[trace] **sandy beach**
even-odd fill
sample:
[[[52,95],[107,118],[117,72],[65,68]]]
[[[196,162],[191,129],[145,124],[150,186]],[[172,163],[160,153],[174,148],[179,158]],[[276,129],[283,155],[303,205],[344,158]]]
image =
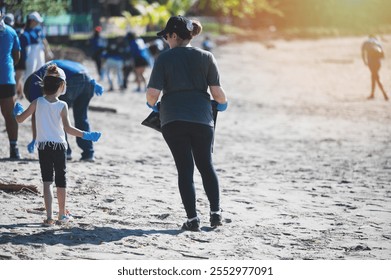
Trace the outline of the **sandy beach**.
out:
[[[68,208],[76,219],[69,225],[45,228],[40,225],[45,216],[38,156],[27,152],[26,145],[31,141],[30,120],[19,126],[19,144],[23,160],[10,162],[4,119],[0,117],[0,184],[37,185],[39,194],[27,191],[13,192],[0,191],[0,259],[25,260],[71,259],[130,260],[166,259],[249,260],[255,259],[272,260],[383,260],[391,257],[391,102],[385,102],[379,90],[372,101],[365,100],[370,90],[370,73],[361,60],[361,44],[366,37],[328,39],[230,43],[219,46],[214,51],[220,70],[222,82],[229,99],[229,109],[218,116],[213,157],[220,180],[224,225],[213,231],[209,226],[208,204],[199,174],[195,172],[198,206],[202,228],[201,233],[183,232],[179,229],[186,217],[178,192],[176,170],[169,150],[160,133],[139,124],[151,112],[145,105],[145,95],[133,91],[135,84],[130,76],[130,90],[109,92],[92,99],[91,106],[116,109],[116,113],[91,110],[89,116],[92,129],[103,132],[101,140],[95,144],[96,163],[79,162],[80,151],[73,136],[70,140],[74,158],[68,162]],[[391,36],[384,36],[383,41],[386,57],[379,72],[387,93],[391,94]],[[83,63],[95,74],[93,62],[88,60]],[[21,102],[27,108],[27,100]]]

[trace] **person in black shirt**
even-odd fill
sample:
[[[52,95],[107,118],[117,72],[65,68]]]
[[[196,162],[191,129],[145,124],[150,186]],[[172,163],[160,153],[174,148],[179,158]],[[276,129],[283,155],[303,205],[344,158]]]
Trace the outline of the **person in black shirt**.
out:
[[[170,50],[161,53],[155,62],[151,75],[146,95],[147,99],[147,105],[155,111],[160,111],[161,124],[163,136],[171,151],[174,158],[178,173],[178,184],[181,197],[188,219],[182,226],[183,230],[199,231],[200,222],[196,208],[196,197],[193,176],[195,163],[201,175],[204,188],[210,204],[210,225],[214,227],[222,225],[222,220],[220,204],[219,183],[212,161],[211,149],[214,136],[214,122],[212,109],[212,101],[217,105],[217,110],[224,111],[227,107],[227,99],[224,91],[220,84],[220,79],[216,61],[213,54],[199,48],[192,47],[190,43],[193,37],[201,33],[202,27],[198,21],[188,19],[181,16],[175,16],[170,18],[164,30],[156,34],[163,37],[170,46]],[[161,91],[163,92],[160,106],[157,104]],[[214,100],[211,101],[208,87]]]

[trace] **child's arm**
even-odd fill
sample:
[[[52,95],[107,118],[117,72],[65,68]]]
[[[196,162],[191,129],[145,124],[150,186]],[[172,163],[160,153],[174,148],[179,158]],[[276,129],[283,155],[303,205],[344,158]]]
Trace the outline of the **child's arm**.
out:
[[[82,131],[72,126],[70,123],[68,112],[68,107],[66,103],[65,105],[62,111],[61,110],[61,115],[65,132],[74,136],[79,137],[85,140],[95,141],[94,142],[98,141],[102,133],[98,132],[90,132]]]
[[[29,106],[26,110],[21,113],[16,114],[15,117],[16,121],[19,123],[21,123],[31,115],[35,112],[36,108],[36,106],[37,100],[34,100]],[[23,108],[22,106],[21,108]]]
[[[72,126],[69,119],[68,111],[68,107],[65,103],[65,105],[62,111],[61,110],[61,115],[64,128],[64,131],[69,134],[78,137],[83,137],[83,131],[80,130]]]

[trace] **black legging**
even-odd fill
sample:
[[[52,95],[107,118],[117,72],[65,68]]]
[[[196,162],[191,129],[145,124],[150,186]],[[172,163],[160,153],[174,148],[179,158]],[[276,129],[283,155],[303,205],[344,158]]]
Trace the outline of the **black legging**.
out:
[[[220,211],[219,185],[217,175],[214,169],[212,161],[211,151],[214,132],[213,127],[201,124],[181,121],[175,121],[163,126],[162,129],[163,136],[169,147],[174,158],[178,173],[178,182],[181,198],[186,211],[187,216],[189,219],[197,216],[196,207],[196,196],[193,178],[194,168],[194,161],[201,175],[204,188],[210,204],[210,211]]]

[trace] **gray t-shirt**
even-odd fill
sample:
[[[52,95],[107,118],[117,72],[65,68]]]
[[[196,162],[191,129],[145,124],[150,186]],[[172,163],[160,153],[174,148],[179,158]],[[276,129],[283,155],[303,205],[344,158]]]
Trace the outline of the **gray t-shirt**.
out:
[[[220,86],[219,72],[217,66],[216,61],[212,53],[193,47],[176,47],[160,54],[155,63],[152,71],[148,87],[163,91],[160,108],[160,117],[162,126],[170,122],[177,121],[185,121],[198,123],[213,126],[213,117],[208,86]]]

